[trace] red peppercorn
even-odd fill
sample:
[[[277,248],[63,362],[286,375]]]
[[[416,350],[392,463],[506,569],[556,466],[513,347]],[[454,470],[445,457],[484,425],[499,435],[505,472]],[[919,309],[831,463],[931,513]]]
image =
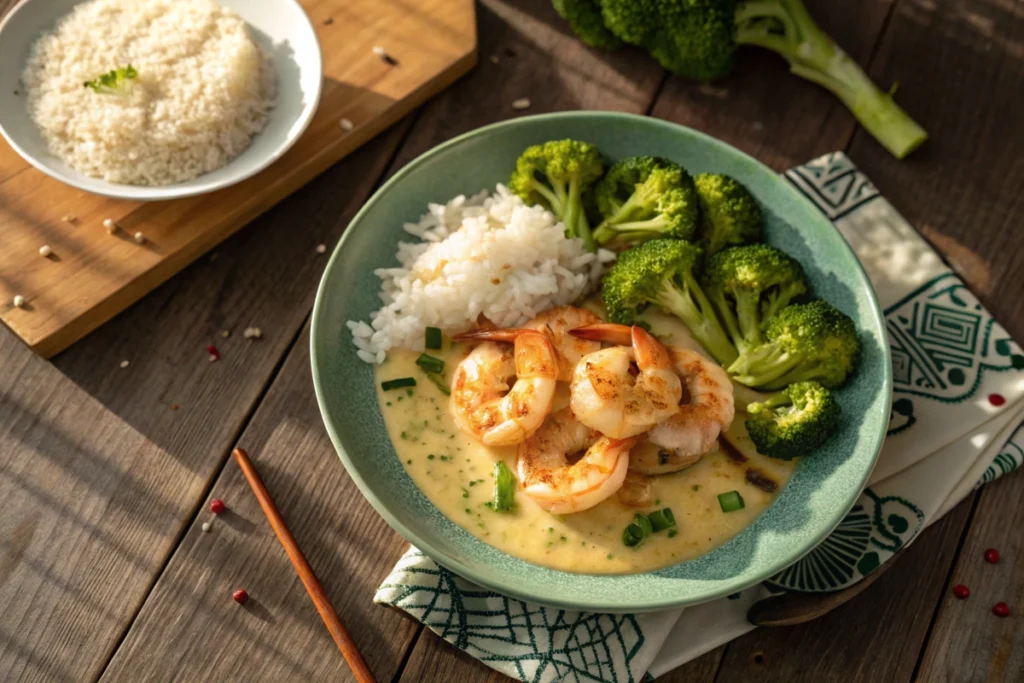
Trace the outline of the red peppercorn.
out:
[[[247,600],[248,596],[247,592],[243,589],[239,589],[233,592],[232,596],[235,601],[240,604],[244,604]]]
[[[207,352],[208,352],[212,360],[218,360],[220,357],[220,353],[214,344],[209,344],[207,348]]]
[[[999,553],[996,549],[990,548],[985,551],[984,556],[985,561],[991,564],[995,564],[999,562],[1000,557]]]
[[[1010,611],[1008,606],[1006,602],[1000,602],[995,604],[992,608],[992,612],[997,616],[1001,617],[1005,617],[1009,616]]]
[[[955,597],[962,600],[968,598],[970,595],[970,591],[968,587],[962,584],[958,584],[952,588]]]
[[[996,393],[988,395],[988,399],[991,405],[995,407],[999,407],[1005,404],[1006,399],[1003,395]]]
[[[210,508],[213,513],[218,515],[224,512],[227,508],[223,501],[219,499],[213,499],[210,503]]]

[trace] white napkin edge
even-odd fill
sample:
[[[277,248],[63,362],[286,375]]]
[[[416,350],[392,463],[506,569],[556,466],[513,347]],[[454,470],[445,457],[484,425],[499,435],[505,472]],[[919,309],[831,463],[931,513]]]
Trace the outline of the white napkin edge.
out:
[[[983,455],[979,457],[943,503],[934,518],[938,519],[945,515],[978,487],[979,481],[994,459],[1024,421],[1024,403],[1013,413],[986,448]]]
[[[683,609],[647,672],[656,678],[716,648],[757,628],[746,620],[747,611],[755,602],[773,595],[762,584],[743,592],[739,600],[732,604],[723,599]],[[927,517],[924,529],[939,520],[973,490],[975,485],[994,458],[1024,419],[1024,403],[1018,409],[1006,412],[978,427],[946,447],[960,446],[965,441],[969,447],[972,439],[980,434],[994,433],[978,451],[963,475],[952,487],[947,497],[934,513]],[[873,484],[882,484],[927,462],[927,458],[898,474]],[[672,643],[681,643],[683,647],[669,651]],[[918,538],[919,533],[908,545]]]

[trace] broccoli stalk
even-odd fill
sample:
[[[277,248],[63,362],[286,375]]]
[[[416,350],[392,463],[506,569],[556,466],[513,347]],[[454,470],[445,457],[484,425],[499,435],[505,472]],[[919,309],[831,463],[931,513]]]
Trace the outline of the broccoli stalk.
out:
[[[693,183],[686,171],[673,162],[656,157],[643,156],[624,159],[614,164],[596,186],[595,194],[598,211],[604,219],[594,232],[594,239],[599,244],[606,244],[614,240],[618,243],[636,243],[659,237],[690,239],[695,233],[699,217],[698,201]]]
[[[623,324],[632,324],[637,314],[647,305],[653,304],[678,317],[716,361],[723,365],[731,364],[737,357],[737,351],[722,328],[708,299],[697,281],[693,271],[701,256],[700,248],[684,240],[655,239],[628,250],[622,254],[606,275],[602,288],[602,296],[610,320]]]
[[[778,249],[762,243],[727,249],[714,255],[708,261],[701,283],[737,349],[742,355],[763,342],[762,329],[766,321],[795,298],[807,293],[807,283],[800,263]]]
[[[736,43],[760,46],[776,52],[789,62],[791,72],[827,89],[840,98],[863,126],[893,155],[902,159],[926,140],[928,134],[893,101],[892,94],[882,92],[851,57],[818,27],[800,0],[749,0],[736,6]]]
[[[840,386],[851,371],[861,349],[854,323],[850,318],[824,301],[816,300],[806,304],[794,304],[784,308],[768,320],[764,332],[765,341],[744,351],[727,369],[734,380],[749,387],[775,389],[800,381],[817,381],[828,387]]]
[[[840,415],[840,408],[830,391],[817,382],[797,382],[764,401],[747,405],[747,413],[751,416],[744,424],[758,452],[766,456],[788,460],[810,453],[826,441],[834,431]]]
[[[510,189],[527,203],[545,205],[564,223],[566,237],[582,239],[587,249],[594,252],[596,245],[582,203],[582,196],[603,174],[603,162],[598,148],[589,143],[572,140],[559,140],[528,147],[518,159],[509,183]]]
[[[736,45],[754,45],[774,51],[788,61],[792,73],[828,89],[841,99],[863,126],[896,158],[903,158],[927,139],[927,133],[893,101],[892,92],[882,93],[863,71],[814,21],[800,0],[592,0],[599,4],[604,25],[613,34],[625,42],[643,47],[667,69],[680,75],[701,81],[709,81],[726,76],[732,69]]]

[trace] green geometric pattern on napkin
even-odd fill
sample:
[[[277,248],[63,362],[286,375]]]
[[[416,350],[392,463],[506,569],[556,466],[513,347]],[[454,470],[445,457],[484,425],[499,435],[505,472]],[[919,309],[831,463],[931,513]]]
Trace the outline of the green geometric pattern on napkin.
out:
[[[416,549],[405,555],[386,583],[379,588],[375,600],[404,610],[449,642],[489,665],[519,680],[540,683],[551,681],[635,683],[630,665],[644,643],[644,636],[636,617],[630,615],[596,614],[546,608],[510,598],[476,586],[435,563]]]

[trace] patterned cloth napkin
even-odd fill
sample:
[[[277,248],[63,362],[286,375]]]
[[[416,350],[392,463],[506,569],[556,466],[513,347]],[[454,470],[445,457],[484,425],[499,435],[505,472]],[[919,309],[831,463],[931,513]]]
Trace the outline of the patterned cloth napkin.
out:
[[[887,439],[868,486],[838,528],[819,546],[765,583],[720,600],[693,607],[648,614],[626,615],[572,612],[511,599],[461,579],[411,547],[378,590],[374,601],[403,609],[446,640],[496,670],[522,681],[571,681],[630,682],[658,676],[754,628],[745,618],[750,605],[778,590],[814,592],[842,589],[873,571],[976,488],[1020,467],[1024,457],[1024,352],[992,318],[964,284],[842,153],[832,153],[786,172],[784,177],[826,214],[855,251],[872,282],[885,313],[894,370],[894,399]]]

